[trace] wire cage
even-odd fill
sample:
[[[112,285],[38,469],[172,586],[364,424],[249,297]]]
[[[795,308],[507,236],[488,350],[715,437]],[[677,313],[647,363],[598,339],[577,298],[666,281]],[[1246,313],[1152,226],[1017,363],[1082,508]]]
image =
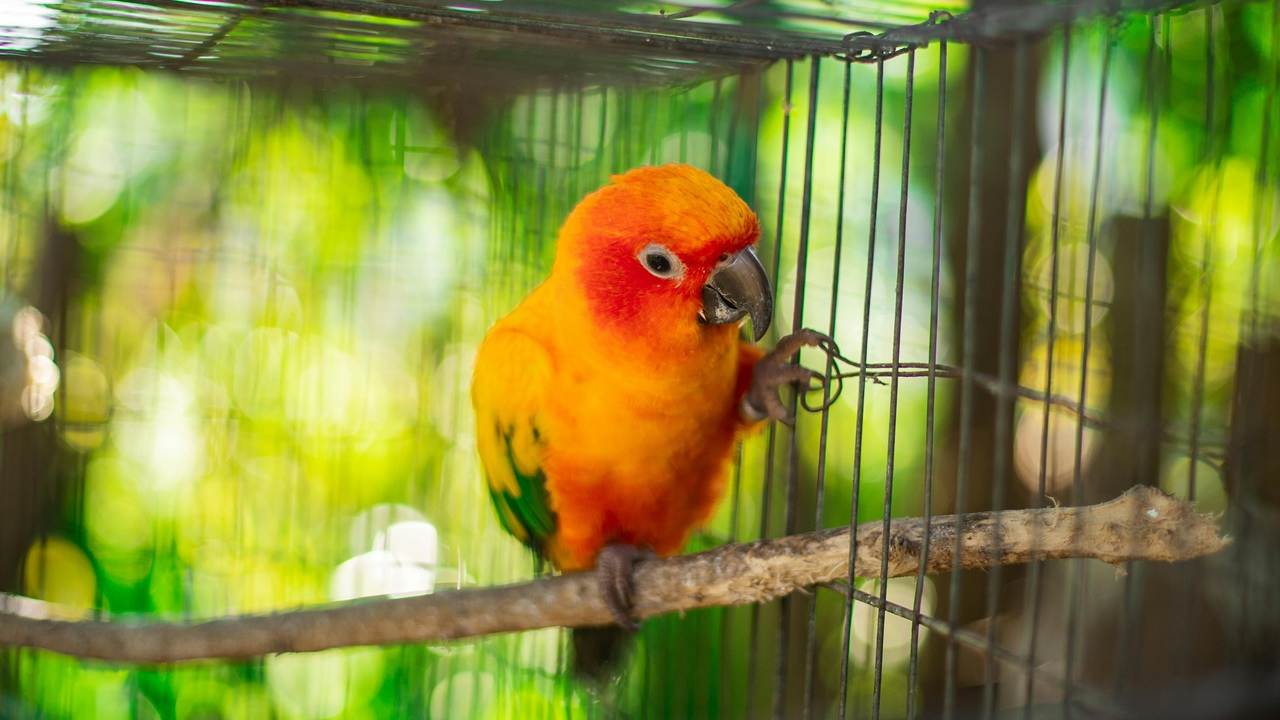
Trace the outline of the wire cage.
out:
[[[0,359],[0,587],[4,612],[59,618],[199,620],[375,596],[425,593],[533,579],[535,561],[499,528],[481,479],[466,391],[478,339],[549,272],[557,230],[576,202],[616,173],[641,164],[688,162],[724,180],[761,216],[761,251],[779,302],[766,345],[801,326],[831,334],[852,366],[806,348],[800,361],[831,378],[823,403],[790,396],[797,419],[742,442],[726,500],[689,550],[883,520],[1102,503],[1137,485],[1158,487],[1212,514],[1233,542],[1224,552],[1172,564],[1068,559],[823,585],[767,603],[647,619],[622,679],[602,693],[567,676],[567,634],[558,628],[469,640],[158,666],[100,663],[28,648],[0,647],[0,717],[478,717],[482,718],[1271,717],[1278,711],[1279,540],[1280,304],[1276,267],[1278,3],[790,3],[372,2],[91,2],[19,5],[0,24],[0,238],[4,321],[15,339]]]

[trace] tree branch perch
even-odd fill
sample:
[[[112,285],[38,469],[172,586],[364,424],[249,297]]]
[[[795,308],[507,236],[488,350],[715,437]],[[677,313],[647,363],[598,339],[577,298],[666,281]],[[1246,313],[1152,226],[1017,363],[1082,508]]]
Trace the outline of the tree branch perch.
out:
[[[49,619],[44,602],[0,595],[0,645],[39,648],[73,656],[121,662],[155,664],[210,658],[246,658],[273,653],[314,651],[347,646],[431,642],[558,626],[573,627],[609,624],[611,620],[593,573],[577,573],[508,586],[443,592],[416,597],[372,600],[258,616],[232,617],[191,624],[125,621],[81,621]],[[1099,505],[967,514],[960,525],[956,516],[937,516],[930,521],[927,572],[1023,563],[1036,559],[1095,558],[1112,564],[1136,560],[1185,560],[1216,552],[1227,545],[1211,518],[1196,513],[1191,505],[1148,487],[1136,487],[1114,500]],[[782,538],[727,546],[694,554],[643,562],[635,568],[635,614],[640,618],[700,608],[765,602],[800,589],[848,577],[849,527],[843,527]],[[895,519],[889,525],[888,577],[915,575],[919,569],[925,529],[923,518]],[[871,579],[881,575],[884,523],[859,524],[853,575]],[[956,532],[962,532],[960,562],[953,557]]]

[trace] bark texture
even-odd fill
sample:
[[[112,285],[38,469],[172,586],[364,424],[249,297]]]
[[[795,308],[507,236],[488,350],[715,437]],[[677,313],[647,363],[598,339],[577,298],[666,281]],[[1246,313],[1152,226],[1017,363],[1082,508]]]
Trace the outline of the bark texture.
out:
[[[65,619],[68,609],[17,596],[0,596],[0,645],[40,648],[78,657],[133,663],[154,664],[213,658],[247,658],[271,653],[316,651],[347,646],[430,642],[557,626],[574,627],[606,625],[612,620],[593,573],[576,573],[510,586],[444,592],[411,598],[379,599],[267,615],[234,617],[190,624],[124,620],[93,621]],[[894,577],[916,574],[923,559],[928,573],[1026,562],[1034,559],[1093,558],[1112,563],[1140,560],[1178,561],[1207,555],[1225,547],[1230,541],[1219,534],[1215,519],[1196,513],[1191,505],[1141,485],[1108,502],[1090,506],[1024,510],[935,517],[928,524],[919,517],[859,525],[852,574],[861,578]],[[849,578],[850,528],[844,527],[770,540],[725,546],[701,553],[641,562],[635,569],[635,615],[639,618],[700,608],[765,602],[806,587]],[[956,532],[962,534],[959,564],[953,552]],[[884,532],[890,533],[888,559],[882,556]],[[928,533],[928,559],[921,558]]]

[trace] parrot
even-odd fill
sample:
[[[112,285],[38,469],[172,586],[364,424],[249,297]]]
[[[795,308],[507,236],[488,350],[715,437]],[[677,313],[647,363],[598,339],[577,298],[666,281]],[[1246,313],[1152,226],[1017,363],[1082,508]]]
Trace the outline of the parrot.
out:
[[[504,529],[560,572],[596,570],[604,600],[618,625],[574,630],[574,673],[589,678],[617,661],[628,633],[639,628],[630,615],[633,564],[646,557],[678,554],[693,531],[709,521],[723,493],[736,442],[773,420],[790,421],[777,393],[780,385],[821,382],[824,376],[789,361],[804,346],[822,346],[827,336],[808,329],[786,336],[768,354],[740,337],[748,319],[754,342],[765,336],[774,310],[769,278],[754,249],[761,235],[758,218],[734,191],[707,172],[683,163],[630,169],[580,201],[561,226],[550,275],[487,332],[477,351],[471,389],[478,451],[494,509]]]

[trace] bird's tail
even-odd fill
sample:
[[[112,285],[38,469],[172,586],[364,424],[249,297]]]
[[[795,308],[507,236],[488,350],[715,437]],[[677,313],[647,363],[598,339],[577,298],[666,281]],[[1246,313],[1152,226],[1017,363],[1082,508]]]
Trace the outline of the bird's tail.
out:
[[[572,666],[574,676],[581,680],[601,685],[609,684],[618,678],[625,666],[625,660],[633,644],[634,632],[616,625],[576,628],[572,630],[572,641],[574,653]]]

